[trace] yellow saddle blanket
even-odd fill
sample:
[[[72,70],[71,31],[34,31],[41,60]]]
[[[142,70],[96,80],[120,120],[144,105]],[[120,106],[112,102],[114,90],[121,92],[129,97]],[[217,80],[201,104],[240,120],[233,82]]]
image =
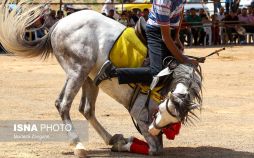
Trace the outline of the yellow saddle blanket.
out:
[[[134,29],[132,28],[126,28],[115,43],[113,47],[110,52],[109,58],[113,65],[120,68],[132,68],[141,67],[147,55],[147,48],[141,41],[137,36]],[[151,96],[155,101],[160,102],[163,98],[158,92],[158,90],[162,88],[161,87],[157,87],[152,91]],[[145,93],[148,92],[149,88],[148,86],[144,86],[139,84],[137,85],[141,88],[141,92]],[[135,84],[131,84],[131,87],[135,88]]]
[[[109,58],[113,64],[114,65],[117,67],[123,67],[130,68],[141,67],[147,55],[147,48],[140,40],[135,33],[135,30],[132,28],[126,28],[115,43],[112,49],[111,50]]]

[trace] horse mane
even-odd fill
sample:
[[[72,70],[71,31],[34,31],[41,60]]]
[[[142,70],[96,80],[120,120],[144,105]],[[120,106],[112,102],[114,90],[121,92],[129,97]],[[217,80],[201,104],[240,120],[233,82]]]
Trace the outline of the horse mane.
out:
[[[192,122],[193,118],[194,120],[198,118],[194,112],[192,111],[195,109],[201,109],[203,99],[202,94],[202,81],[203,79],[201,67],[194,67],[193,65],[183,64],[179,64],[175,69],[173,75],[173,80],[171,85],[171,89],[174,89],[177,84],[181,83],[187,86],[188,88],[189,93],[184,95],[180,94],[172,94],[171,96],[171,100],[174,104],[178,112],[182,123]]]

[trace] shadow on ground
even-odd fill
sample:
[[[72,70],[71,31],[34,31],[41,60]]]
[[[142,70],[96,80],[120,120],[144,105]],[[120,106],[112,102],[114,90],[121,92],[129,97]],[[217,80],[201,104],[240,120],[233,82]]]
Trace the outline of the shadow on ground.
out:
[[[199,147],[195,148],[189,147],[175,147],[165,148],[163,154],[160,156],[144,156],[135,154],[125,153],[124,152],[120,153],[114,152],[110,152],[109,149],[104,149],[89,151],[87,156],[91,158],[105,158],[109,157],[132,158],[136,158],[134,157],[140,158],[151,157],[151,158],[155,157],[168,158],[254,158],[254,153],[238,151],[235,151],[231,149],[216,147],[205,146],[203,147]],[[64,155],[73,155],[73,152],[69,152],[67,153],[61,153]]]

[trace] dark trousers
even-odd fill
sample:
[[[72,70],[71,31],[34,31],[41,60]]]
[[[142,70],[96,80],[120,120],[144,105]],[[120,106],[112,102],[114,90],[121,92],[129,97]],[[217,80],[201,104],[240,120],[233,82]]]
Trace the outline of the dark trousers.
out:
[[[191,30],[190,30],[186,28],[182,29],[180,31],[180,40],[182,43],[183,45],[186,41],[187,43],[188,46],[191,45],[191,41],[192,43],[191,38]]]
[[[138,83],[142,83],[149,84],[153,81],[153,76],[157,75],[164,67],[163,66],[163,59],[168,56],[172,56],[162,39],[162,37],[160,27],[157,27],[148,25],[147,28],[146,34],[147,34],[148,51],[150,63],[150,67],[132,68],[117,68],[116,70],[118,78],[119,84]]]
[[[225,3],[226,9],[226,13],[228,13],[232,10],[232,6],[233,2],[229,3]]]
[[[254,33],[254,27],[251,25],[246,25],[244,26],[243,26],[246,30],[247,33]]]

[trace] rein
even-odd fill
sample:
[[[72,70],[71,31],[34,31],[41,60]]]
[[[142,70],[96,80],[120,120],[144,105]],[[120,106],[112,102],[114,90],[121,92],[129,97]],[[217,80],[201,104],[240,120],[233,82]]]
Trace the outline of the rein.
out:
[[[130,114],[130,112],[139,94],[141,90],[141,88],[140,87],[136,85],[134,88],[134,90],[130,100],[128,110]],[[134,125],[138,132],[142,135],[142,133],[137,123],[133,117],[132,115],[131,118]]]
[[[171,97],[167,97],[166,100],[166,110],[170,116],[171,115],[173,117],[177,118],[177,116],[171,112],[168,106],[168,105],[170,98]],[[161,130],[162,129],[168,126],[168,125],[161,127],[157,125],[155,120],[157,119],[154,118],[152,123],[155,129]]]
[[[176,115],[171,112],[168,106],[168,103],[170,98],[167,98],[166,105],[166,109],[168,113],[169,114],[173,117],[178,117]]]
[[[147,93],[147,96],[146,101],[144,107],[147,110],[148,114],[147,123],[150,119],[150,114],[149,116],[150,111],[149,109],[150,99],[152,94],[152,90],[157,86],[160,77],[170,75],[172,73],[174,69],[178,64],[174,62],[174,58],[166,58],[163,62],[163,64],[166,64],[166,60],[169,60],[166,68],[161,71],[160,73],[155,76],[154,77],[149,89]],[[141,89],[137,84],[134,88],[133,95],[132,93],[131,99],[129,103],[129,106],[128,111],[130,112],[137,98],[139,93],[141,92]],[[141,135],[143,135],[142,134],[139,127],[137,123],[132,116],[131,116],[133,123],[136,128]],[[171,113],[167,106],[167,110],[170,115],[174,117],[175,117],[175,115]],[[153,122],[157,128],[158,127],[154,121]],[[168,98],[167,102],[167,104],[169,100]],[[164,128],[163,126],[162,128]]]

